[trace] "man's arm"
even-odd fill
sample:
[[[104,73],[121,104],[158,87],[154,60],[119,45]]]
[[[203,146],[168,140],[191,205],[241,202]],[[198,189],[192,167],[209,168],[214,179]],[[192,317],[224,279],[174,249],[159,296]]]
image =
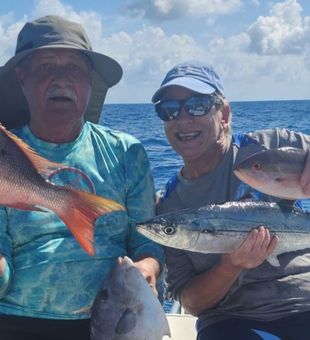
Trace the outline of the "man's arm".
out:
[[[306,162],[300,179],[300,184],[304,193],[305,194],[310,196],[310,148],[307,152]]]
[[[127,155],[128,159],[131,156],[130,166],[128,166],[128,189],[126,201],[126,208],[130,223],[130,230],[128,240],[128,247],[129,255],[135,263],[135,265],[141,272],[156,293],[156,278],[160,275],[164,260],[163,247],[148,239],[136,231],[135,223],[149,219],[155,215],[155,194],[154,185],[149,162],[145,151],[141,144],[136,144]]]
[[[276,246],[277,240],[276,236],[271,237],[267,228],[259,227],[248,234],[247,238],[237,250],[230,254],[223,254],[220,261],[209,271],[196,276],[182,289],[180,301],[183,307],[191,314],[197,316],[204,310],[214,307],[227,293],[239,276],[243,269],[248,269],[257,267],[265,261],[267,257],[271,255]]]
[[[0,253],[0,277],[4,274],[6,263],[5,259]]]
[[[10,235],[8,231],[8,222],[7,211],[3,206],[0,209],[0,300],[4,296],[10,288],[12,282],[13,270],[11,254],[12,254],[12,243]]]

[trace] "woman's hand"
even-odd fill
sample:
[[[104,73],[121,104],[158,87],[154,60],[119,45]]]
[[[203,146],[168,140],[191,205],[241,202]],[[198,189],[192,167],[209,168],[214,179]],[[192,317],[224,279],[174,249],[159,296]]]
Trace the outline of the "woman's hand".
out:
[[[271,236],[269,231],[265,226],[260,226],[249,233],[244,241],[240,246],[240,247],[233,252],[229,254],[224,254],[222,259],[226,262],[230,262],[230,264],[236,267],[247,269],[255,268],[261,264],[271,255],[275,248],[277,244],[278,238],[277,236]]]

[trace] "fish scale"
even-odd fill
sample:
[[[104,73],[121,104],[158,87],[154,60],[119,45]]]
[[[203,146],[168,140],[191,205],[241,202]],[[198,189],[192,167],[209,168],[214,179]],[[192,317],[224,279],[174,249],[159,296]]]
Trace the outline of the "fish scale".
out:
[[[125,210],[122,205],[112,200],[72,188],[54,185],[44,178],[47,177],[57,170],[62,169],[71,169],[68,166],[50,161],[40,156],[24,142],[0,124],[0,204],[13,208],[34,211],[40,211],[45,208],[52,210],[68,227],[76,239],[81,245],[84,250],[90,255],[94,255],[93,237],[94,239],[94,224],[96,219],[100,216],[109,212],[119,210]]]
[[[276,265],[277,261],[275,256],[285,252],[303,249],[310,248],[310,214],[299,209],[286,205],[278,205],[277,203],[261,202],[228,202],[224,204],[215,204],[195,209],[185,209],[161,215],[136,225],[138,231],[145,236],[160,244],[171,247],[195,252],[206,253],[228,253],[232,252],[238,248],[251,230],[263,225],[269,229],[272,235],[277,235],[279,239],[273,254],[269,259],[272,264]]]

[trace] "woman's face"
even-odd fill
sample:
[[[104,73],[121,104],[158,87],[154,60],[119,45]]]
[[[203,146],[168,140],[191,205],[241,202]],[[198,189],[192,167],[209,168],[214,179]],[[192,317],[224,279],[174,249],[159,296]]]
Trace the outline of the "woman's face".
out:
[[[195,117],[190,115],[183,106],[179,116],[175,119],[164,122],[164,127],[167,138],[174,150],[183,158],[184,162],[189,161],[193,162],[198,161],[213,148],[217,147],[218,149],[217,143],[221,136],[221,126],[223,122],[223,116],[221,111],[214,106],[210,109],[210,112],[203,116]],[[178,86],[170,86],[165,91],[163,99],[183,100],[194,95],[199,95],[199,94],[185,88]]]

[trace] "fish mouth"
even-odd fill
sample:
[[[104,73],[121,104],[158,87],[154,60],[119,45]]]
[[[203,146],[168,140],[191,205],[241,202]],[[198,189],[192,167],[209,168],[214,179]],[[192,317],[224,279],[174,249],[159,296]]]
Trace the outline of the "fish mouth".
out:
[[[237,169],[233,170],[233,172],[237,178],[238,178],[243,181],[248,178],[246,171],[243,170],[239,168],[240,169],[236,168]]]
[[[255,189],[261,191],[262,184],[260,180],[258,178],[254,178],[247,170],[241,169],[236,169],[233,171],[236,177],[241,181]]]
[[[141,224],[137,224],[136,227],[137,231],[141,234],[157,243],[165,244],[165,240],[166,240],[165,236],[162,235],[151,227]]]

